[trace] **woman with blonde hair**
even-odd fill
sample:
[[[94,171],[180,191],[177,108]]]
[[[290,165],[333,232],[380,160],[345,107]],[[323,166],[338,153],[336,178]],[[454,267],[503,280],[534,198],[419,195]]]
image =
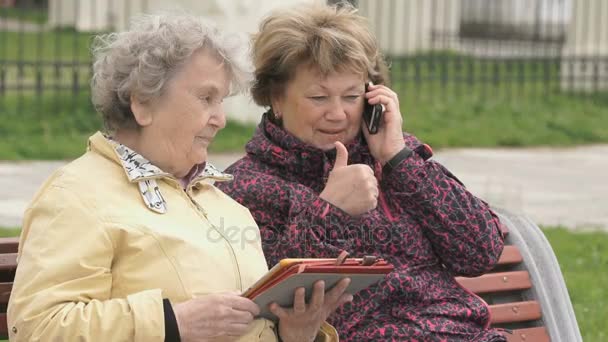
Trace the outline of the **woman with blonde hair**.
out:
[[[506,341],[501,332],[489,328],[490,310],[482,299],[462,288],[454,279],[455,275],[475,276],[490,270],[499,259],[503,246],[499,220],[486,203],[469,192],[455,176],[432,158],[432,150],[412,135],[402,132],[403,121],[399,97],[389,86],[386,64],[365,20],[350,5],[338,7],[319,5],[303,5],[274,12],[263,21],[253,43],[255,79],[251,94],[256,103],[269,109],[264,115],[253,138],[246,145],[247,155],[226,170],[234,175],[234,181],[222,183],[219,187],[249,209],[260,227],[264,250],[270,265],[284,257],[334,257],[345,250],[355,257],[371,254],[381,256],[396,266],[395,270],[375,286],[356,294],[353,302],[338,309],[331,321],[345,341]],[[376,133],[362,117],[367,101],[371,106],[380,104],[384,110]]]

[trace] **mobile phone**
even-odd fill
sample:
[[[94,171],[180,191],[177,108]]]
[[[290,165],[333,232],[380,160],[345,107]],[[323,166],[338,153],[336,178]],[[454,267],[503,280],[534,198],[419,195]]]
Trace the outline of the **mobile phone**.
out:
[[[380,104],[373,105],[369,104],[368,100],[366,98],[365,100],[363,114],[363,118],[366,126],[370,134],[376,134],[380,125],[382,119],[383,111],[383,106]],[[369,82],[365,84],[365,92],[368,93]]]

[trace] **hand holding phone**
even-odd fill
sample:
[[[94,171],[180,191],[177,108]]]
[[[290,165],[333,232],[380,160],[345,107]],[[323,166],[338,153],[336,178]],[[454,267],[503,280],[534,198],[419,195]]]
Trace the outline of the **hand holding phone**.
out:
[[[380,99],[383,103],[382,104],[372,105],[366,102],[364,107],[363,120],[363,124],[367,128],[360,128],[363,130],[367,129],[368,133],[365,137],[371,153],[373,157],[383,165],[405,147],[402,128],[403,122],[403,118],[400,112],[399,105],[398,95],[386,86],[382,85],[374,85],[370,84],[366,86],[366,92],[372,91],[374,96],[366,95],[366,101],[369,96],[374,100]]]
[[[369,104],[368,100],[366,98],[365,100],[363,114],[363,118],[366,126],[370,134],[376,134],[380,125],[382,121],[383,110],[383,106],[380,104],[373,105]],[[365,83],[365,93],[367,93],[371,82]]]

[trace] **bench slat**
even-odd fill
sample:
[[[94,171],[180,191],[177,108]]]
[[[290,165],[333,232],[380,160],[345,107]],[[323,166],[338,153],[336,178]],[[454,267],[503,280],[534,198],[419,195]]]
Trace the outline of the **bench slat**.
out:
[[[472,278],[462,277],[456,277],[457,282],[462,286],[471,291],[477,294],[482,294],[486,293],[510,291],[527,289],[531,288],[531,283],[528,271],[514,271],[512,272],[500,272],[487,274],[477,277]]]
[[[12,289],[12,282],[4,282],[0,283],[0,304],[7,304],[9,300],[11,291]]]
[[[0,238],[0,254],[11,253],[17,253],[18,249],[19,237],[8,237],[6,238]]]
[[[523,259],[519,250],[516,246],[510,245],[505,245],[502,253],[497,264],[500,265],[518,264],[522,262],[524,260]]]
[[[537,320],[541,318],[541,307],[537,301],[525,301],[523,302],[518,302],[490,305],[491,315],[491,323],[493,324],[510,323]]]
[[[503,334],[507,337],[507,342],[550,342],[550,338],[547,332],[545,326],[539,327],[520,329],[514,330],[512,334],[507,333]]]
[[[6,254],[0,254],[0,271],[15,270],[17,266],[17,253],[10,253]]]
[[[6,313],[0,313],[0,338],[8,338],[8,334],[7,319]]]

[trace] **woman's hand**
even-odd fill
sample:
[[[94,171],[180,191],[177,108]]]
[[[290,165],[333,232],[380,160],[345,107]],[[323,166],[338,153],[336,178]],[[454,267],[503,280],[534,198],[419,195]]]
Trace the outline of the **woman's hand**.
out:
[[[383,165],[387,162],[405,147],[403,136],[402,127],[403,121],[399,106],[399,100],[397,94],[389,88],[383,85],[369,85],[369,91],[364,95],[371,105],[382,104],[385,110],[377,134],[369,134],[364,122],[362,124],[362,130],[367,141],[373,157]]]
[[[294,295],[294,306],[290,309],[283,308],[275,303],[271,304],[270,308],[271,312],[279,318],[279,332],[281,339],[285,342],[309,342],[314,340],[319,331],[321,324],[326,321],[327,317],[340,306],[353,300],[352,294],[343,293],[350,283],[350,278],[344,278],[329,291],[325,293],[325,285],[323,281],[317,281],[314,285],[313,292],[309,304],[305,304],[305,289],[301,288],[297,289]]]
[[[182,342],[198,341],[207,341],[221,336],[236,337],[241,336],[247,332],[249,325],[260,311],[258,306],[254,302],[235,293],[223,293],[219,294],[212,294],[190,300],[173,306]]]
[[[319,196],[323,199],[346,212],[352,216],[359,216],[373,209],[377,206],[377,199],[379,194],[378,183],[373,171],[368,165],[360,164],[347,165],[348,157],[348,152],[344,145],[340,142],[336,142],[336,158],[334,166],[329,175],[328,180],[324,189]]]

